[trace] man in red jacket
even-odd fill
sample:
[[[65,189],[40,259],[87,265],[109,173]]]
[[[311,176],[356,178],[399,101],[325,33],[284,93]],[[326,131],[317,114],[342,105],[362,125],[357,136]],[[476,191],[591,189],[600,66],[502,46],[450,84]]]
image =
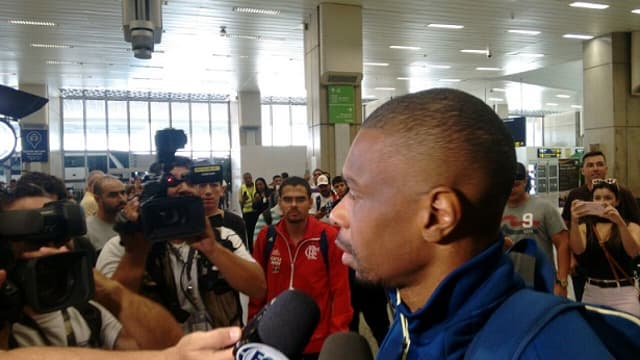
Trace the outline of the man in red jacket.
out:
[[[347,267],[341,262],[342,252],[335,244],[337,233],[336,228],[323,223],[308,214],[312,205],[310,185],[303,179],[298,177],[291,177],[284,180],[279,189],[279,205],[283,214],[282,218],[275,226],[275,237],[269,254],[264,253],[269,251],[267,244],[269,231],[268,226],[262,229],[255,240],[253,256],[262,265],[266,275],[267,285],[266,298],[260,299],[252,298],[249,307],[249,318],[256,314],[264,305],[285,290],[292,288],[302,291],[313,298],[320,309],[320,321],[304,351],[304,359],[316,359],[325,339],[334,332],[348,331],[353,312],[350,303],[350,294]],[[321,240],[323,231],[327,241]]]

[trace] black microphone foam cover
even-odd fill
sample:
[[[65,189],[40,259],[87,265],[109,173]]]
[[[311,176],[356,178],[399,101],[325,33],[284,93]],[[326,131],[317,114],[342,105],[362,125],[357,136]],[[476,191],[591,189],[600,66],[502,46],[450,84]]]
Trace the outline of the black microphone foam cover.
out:
[[[299,290],[287,290],[276,297],[268,304],[251,320],[245,329],[246,333],[240,342],[258,342],[275,348],[291,359],[299,358],[317,326],[320,316],[320,309],[312,298]]]
[[[364,337],[354,332],[342,332],[330,335],[325,341],[320,352],[318,360],[372,360],[373,356],[369,344]]]

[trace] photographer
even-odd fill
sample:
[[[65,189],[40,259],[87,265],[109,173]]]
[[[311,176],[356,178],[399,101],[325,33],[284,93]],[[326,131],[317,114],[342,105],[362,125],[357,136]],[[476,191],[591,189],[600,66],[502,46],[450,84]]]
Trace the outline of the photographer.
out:
[[[5,282],[5,274],[14,284],[1,284],[2,320],[8,325],[3,334],[3,348],[38,346],[70,346],[128,350],[135,349],[161,349],[176,344],[182,335],[180,328],[167,312],[156,304],[128,290],[118,283],[91,271],[87,257],[84,253],[70,252],[76,245],[74,240],[63,236],[45,241],[34,241],[35,236],[39,239],[45,238],[58,227],[72,230],[85,221],[79,214],[66,224],[60,224],[56,217],[57,223],[42,227],[45,232],[30,235],[24,238],[2,235],[1,243],[3,253],[0,269],[7,270],[0,282]],[[12,233],[7,220],[29,211],[39,216],[50,216],[57,204],[67,211],[82,214],[78,206],[62,202],[51,203],[57,200],[57,195],[51,195],[36,183],[24,183],[25,188],[18,186],[14,196],[3,202],[3,207],[0,234]],[[36,269],[36,279],[45,279],[51,282],[26,282],[29,277],[11,276],[19,269],[28,275],[24,268],[30,266]],[[35,289],[38,300],[46,299],[53,300],[55,306],[44,303],[37,303],[44,309],[51,308],[56,310],[38,312],[29,296]],[[79,292],[85,295],[95,294],[94,301],[86,301],[90,296],[78,296]],[[13,290],[18,289],[21,296],[16,298]],[[153,331],[160,327],[164,328],[164,332]],[[80,258],[79,262],[67,261]],[[63,289],[57,288],[62,283]]]
[[[238,235],[228,228],[212,224],[206,219],[204,233],[194,238],[159,241],[152,244],[141,232],[121,233],[120,237],[113,238],[103,247],[96,268],[130,289],[141,293],[161,303],[183,326],[185,333],[241,324],[242,316],[238,292],[260,298],[264,296],[266,286],[263,272],[247,251]],[[198,196],[198,192],[193,185],[183,180],[192,165],[190,160],[182,157],[177,157],[170,163],[168,174],[162,179],[168,184],[166,194],[169,198]],[[123,212],[130,222],[138,222],[140,202],[135,199],[128,203]]]
[[[593,192],[593,202],[576,200],[571,203],[571,216],[570,247],[585,270],[587,277],[582,300],[586,303],[605,305],[630,313],[636,316],[640,316],[640,304],[638,300],[638,292],[633,274],[634,267],[633,260],[640,252],[640,226],[631,220],[619,186],[616,179],[596,179],[592,180]]]

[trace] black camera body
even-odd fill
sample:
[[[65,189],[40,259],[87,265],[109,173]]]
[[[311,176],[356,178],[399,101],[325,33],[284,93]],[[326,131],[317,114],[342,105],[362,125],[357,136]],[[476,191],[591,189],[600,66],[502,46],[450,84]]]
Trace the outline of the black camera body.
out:
[[[11,243],[23,242],[25,248],[36,249],[42,246],[61,246],[71,238],[86,234],[86,226],[83,209],[78,205],[65,200],[48,203],[39,209],[5,211],[0,213],[0,268],[6,269],[8,278],[0,289],[0,320],[16,321],[22,313],[22,307],[28,304],[36,313],[45,313],[84,303],[92,298],[95,290],[92,268],[88,254],[82,251],[65,252],[26,260],[14,258],[14,251]]]

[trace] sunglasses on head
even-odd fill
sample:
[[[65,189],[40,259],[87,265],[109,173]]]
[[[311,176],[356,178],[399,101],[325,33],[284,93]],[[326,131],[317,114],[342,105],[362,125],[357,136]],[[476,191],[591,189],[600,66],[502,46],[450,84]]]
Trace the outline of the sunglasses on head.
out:
[[[609,178],[605,179],[593,179],[592,182],[593,185],[604,183],[610,184],[612,185],[617,183],[617,180],[614,178]]]

